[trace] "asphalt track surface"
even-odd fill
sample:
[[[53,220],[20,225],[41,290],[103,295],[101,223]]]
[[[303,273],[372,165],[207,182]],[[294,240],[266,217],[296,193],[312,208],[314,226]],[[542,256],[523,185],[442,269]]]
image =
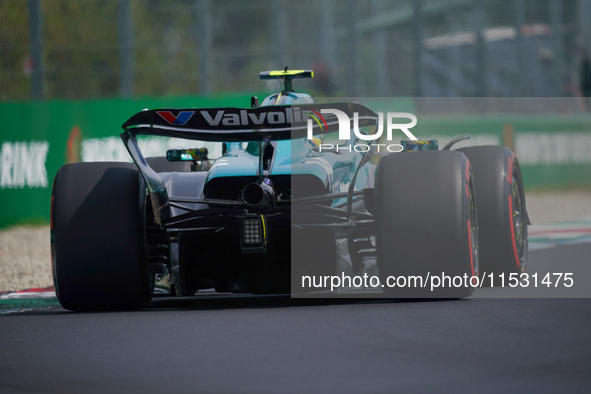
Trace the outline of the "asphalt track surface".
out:
[[[265,297],[211,296],[174,300],[160,299],[143,311],[131,313],[71,313],[57,307],[27,312],[0,314],[0,392],[176,392],[250,392],[254,393],[305,392],[580,392],[591,393],[591,298],[502,298],[506,289],[479,289],[489,297],[453,301],[392,302],[379,300],[295,300],[282,296]],[[529,272],[576,272],[583,284],[591,284],[591,243],[535,251],[530,253]]]

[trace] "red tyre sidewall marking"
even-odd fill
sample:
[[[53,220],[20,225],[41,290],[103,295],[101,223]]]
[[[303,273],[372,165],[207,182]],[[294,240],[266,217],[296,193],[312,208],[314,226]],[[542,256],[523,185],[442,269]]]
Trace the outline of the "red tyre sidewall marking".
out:
[[[471,164],[468,158],[466,161],[466,171],[465,175],[466,179],[466,194],[468,198],[470,200],[469,189],[470,171],[469,171],[471,167]],[[469,202],[470,204],[470,201]]]
[[[518,256],[516,243],[515,238],[514,222],[513,217],[512,197],[510,194],[508,197],[510,216],[510,222],[511,234],[513,250],[516,264],[518,269],[520,268],[520,264]]]
[[[513,214],[512,193],[513,193],[512,188],[512,178],[513,168],[514,162],[512,157],[508,157],[508,163],[507,180],[509,184],[509,188],[510,188],[508,197],[509,207],[509,213],[511,234],[512,246],[516,264],[517,268],[520,269],[520,264],[517,251],[517,247],[515,238],[515,234]]]
[[[471,235],[471,227],[469,218],[467,223],[468,229],[469,242],[470,260],[472,277],[476,276],[475,275],[474,267],[473,254]]]

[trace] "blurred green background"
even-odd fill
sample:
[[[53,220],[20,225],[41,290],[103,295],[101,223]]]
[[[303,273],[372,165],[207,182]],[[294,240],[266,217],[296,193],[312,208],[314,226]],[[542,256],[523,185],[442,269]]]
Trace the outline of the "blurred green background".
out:
[[[283,68],[313,68],[315,79],[296,81],[295,88],[319,97],[357,97],[375,111],[408,111],[417,114],[419,121],[414,133],[421,138],[436,137],[444,142],[454,135],[469,134],[474,138],[467,144],[506,144],[514,149],[520,159],[527,189],[589,188],[591,184],[591,64],[591,0],[291,0],[1,0],[0,9],[0,227],[26,222],[48,222],[52,180],[61,164],[83,160],[128,160],[118,136],[121,124],[134,113],[146,107],[178,107],[249,106],[251,95],[263,96],[278,89],[277,84],[259,81],[258,71]],[[156,152],[159,143],[148,141],[146,146]]]

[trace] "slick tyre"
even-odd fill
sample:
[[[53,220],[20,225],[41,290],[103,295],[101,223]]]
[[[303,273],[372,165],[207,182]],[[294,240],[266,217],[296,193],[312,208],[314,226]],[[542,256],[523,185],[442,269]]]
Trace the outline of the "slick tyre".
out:
[[[516,156],[509,148],[501,146],[481,146],[457,149],[466,155],[473,165],[477,210],[480,228],[479,230],[481,274],[500,273],[521,273],[525,271],[527,262],[528,240],[527,226],[529,222],[526,210],[525,197],[521,172]]]
[[[75,311],[122,310],[137,310],[145,306],[151,300],[152,294],[146,263],[145,217],[146,207],[146,187],[134,165],[125,163],[76,163],[61,167],[54,180],[51,207],[51,237],[53,277],[57,298],[64,308]]]
[[[463,298],[471,295],[474,289],[472,276],[478,275],[478,229],[471,166],[465,155],[459,152],[441,151],[417,152],[393,154],[381,159],[378,165],[376,181],[375,200],[377,230],[376,235],[379,272],[385,295],[394,298]]]

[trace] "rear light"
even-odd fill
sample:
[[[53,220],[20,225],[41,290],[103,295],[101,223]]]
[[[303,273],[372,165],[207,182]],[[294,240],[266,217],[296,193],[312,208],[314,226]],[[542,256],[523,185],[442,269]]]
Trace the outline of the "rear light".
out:
[[[262,246],[264,242],[265,235],[262,218],[256,217],[258,218],[246,218],[242,220],[242,242],[245,247]]]

